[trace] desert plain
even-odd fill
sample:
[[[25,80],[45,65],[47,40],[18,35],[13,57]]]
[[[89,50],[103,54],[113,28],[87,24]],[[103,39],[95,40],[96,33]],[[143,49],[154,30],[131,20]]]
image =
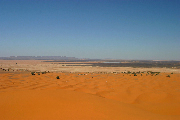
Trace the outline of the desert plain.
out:
[[[180,69],[164,68],[143,68],[121,67],[103,67],[81,66],[67,66],[65,62],[61,63],[45,62],[41,60],[0,60],[0,120],[75,120],[180,120]],[[58,75],[60,79],[56,79]]]

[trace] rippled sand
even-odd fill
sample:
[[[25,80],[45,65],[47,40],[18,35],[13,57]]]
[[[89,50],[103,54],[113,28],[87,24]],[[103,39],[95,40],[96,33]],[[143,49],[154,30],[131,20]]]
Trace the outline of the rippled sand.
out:
[[[0,120],[57,120],[61,119],[76,120],[120,120],[120,119],[127,120],[179,120],[180,118],[180,74],[178,73],[170,74],[172,73],[161,73],[157,75],[156,74],[152,75],[147,73],[142,73],[135,76],[133,74],[115,73],[93,73],[83,72],[79,73],[59,72],[40,74],[31,75],[31,72],[3,72],[1,69],[0,78]],[[61,79],[55,79],[58,75]],[[166,76],[170,75],[170,77]]]

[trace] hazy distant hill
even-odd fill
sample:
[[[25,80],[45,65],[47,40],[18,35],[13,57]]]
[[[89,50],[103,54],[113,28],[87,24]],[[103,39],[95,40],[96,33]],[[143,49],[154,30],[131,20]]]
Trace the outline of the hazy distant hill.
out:
[[[59,56],[12,56],[8,57],[0,57],[0,59],[5,60],[77,60],[78,58],[73,57]]]

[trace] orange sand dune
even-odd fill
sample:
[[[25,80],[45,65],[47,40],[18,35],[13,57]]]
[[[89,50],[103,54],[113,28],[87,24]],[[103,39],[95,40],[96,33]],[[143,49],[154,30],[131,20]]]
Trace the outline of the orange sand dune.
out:
[[[180,73],[173,74],[167,73],[154,74],[142,73],[135,76],[132,74],[125,74],[121,73],[117,74],[109,73],[53,73],[39,74],[32,75],[28,72],[0,72],[0,120],[56,120],[63,119],[76,120],[93,119],[102,120],[100,119],[107,120],[112,119],[117,120],[121,119],[126,120],[178,120],[180,119],[180,82]],[[60,77],[60,79],[56,79],[56,75]],[[170,77],[166,76],[170,75]]]

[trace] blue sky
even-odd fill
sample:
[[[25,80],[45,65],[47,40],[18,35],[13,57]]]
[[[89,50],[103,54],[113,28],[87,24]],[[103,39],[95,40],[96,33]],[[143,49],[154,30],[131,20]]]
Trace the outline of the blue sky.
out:
[[[0,57],[17,56],[64,56],[82,58],[97,58],[102,59],[106,58],[119,59],[131,59],[154,60],[180,60],[180,0],[0,0]]]

